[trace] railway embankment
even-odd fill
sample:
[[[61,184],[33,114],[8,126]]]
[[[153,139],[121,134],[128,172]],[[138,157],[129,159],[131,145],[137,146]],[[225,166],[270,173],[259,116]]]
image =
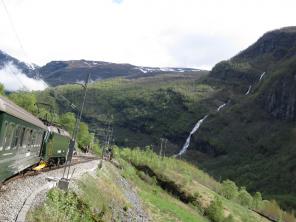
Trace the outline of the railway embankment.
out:
[[[211,221],[226,222],[242,221],[263,222],[273,221],[264,215],[258,214],[254,209],[264,210],[271,205],[269,201],[253,197],[243,188],[236,188],[237,194],[235,198],[230,198],[225,193],[229,187],[226,183],[220,183],[201,170],[186,162],[172,157],[161,157],[149,149],[145,151],[138,149],[124,149],[114,148],[114,161],[104,161],[102,165],[97,161],[80,164],[76,170],[69,188],[68,193],[56,188],[51,189],[51,184],[45,181],[46,177],[55,177],[51,175],[42,176],[43,182],[37,188],[24,190],[17,195],[26,195],[27,202],[21,199],[22,206],[18,208],[23,210],[13,215],[24,215],[26,219],[18,221],[35,222],[56,222],[60,221],[68,222],[129,221],[143,222],[154,221],[164,221],[207,222]],[[285,222],[295,220],[284,212],[281,212]],[[246,200],[246,194],[249,198],[248,206],[241,200]],[[14,198],[12,205],[17,204]]]
[[[65,192],[56,188],[48,190],[47,194],[41,192],[41,195],[37,196],[33,202],[39,204],[32,204],[30,209],[26,216],[26,221],[30,222],[37,221],[69,221],[73,222],[80,221],[138,221],[140,222],[151,221],[149,214],[145,209],[141,199],[137,192],[136,187],[125,178],[123,177],[119,168],[110,162],[104,161],[101,168],[97,168],[94,170],[87,171],[87,173],[73,179],[68,192]]]
[[[30,208],[41,202],[45,199],[46,192],[55,185],[53,181],[48,180],[48,178],[61,178],[63,174],[63,168],[53,170],[49,171],[37,174],[37,175],[25,177],[21,177],[14,180],[5,185],[4,189],[1,190],[0,195],[0,221],[4,222],[25,221],[25,217]],[[74,168],[75,170],[72,178],[74,182],[74,180],[80,178],[84,173],[93,171],[97,168],[98,160],[93,160],[91,161],[77,164],[71,167],[71,173]]]

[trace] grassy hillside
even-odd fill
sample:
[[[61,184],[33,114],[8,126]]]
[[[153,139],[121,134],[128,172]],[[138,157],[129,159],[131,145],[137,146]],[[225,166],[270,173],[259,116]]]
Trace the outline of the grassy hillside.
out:
[[[49,192],[48,197],[44,205],[32,211],[28,216],[28,221],[46,221],[53,222],[63,218],[63,221],[124,221],[128,220],[139,221],[136,208],[142,206],[146,210],[142,214],[146,221],[148,217],[152,221],[163,221],[206,222],[210,221],[221,222],[239,221],[243,222],[270,221],[253,210],[258,211],[276,219],[281,217],[283,221],[289,222],[296,220],[292,216],[282,211],[270,202],[250,196],[244,188],[240,188],[232,197],[226,195],[229,191],[229,182],[220,184],[208,175],[194,166],[183,161],[172,158],[161,158],[149,149],[145,151],[137,149],[121,149],[115,148],[115,166],[105,161],[102,168],[97,170],[95,174],[84,175],[76,184],[75,189],[66,193],[55,189]],[[130,198],[131,191],[141,199],[137,206],[133,201],[136,197]],[[273,214],[269,209],[276,210]],[[65,209],[65,205],[70,206]]]

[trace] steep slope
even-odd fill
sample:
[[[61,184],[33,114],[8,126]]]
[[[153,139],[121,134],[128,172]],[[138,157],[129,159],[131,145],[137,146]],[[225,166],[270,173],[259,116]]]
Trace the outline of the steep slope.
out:
[[[167,68],[145,67],[141,67],[128,64],[120,64],[105,62],[98,61],[76,60],[71,60],[69,61],[53,61],[40,68],[39,71],[41,76],[45,81],[53,86],[82,81],[84,81],[86,74],[91,73],[91,79],[94,81],[108,78],[124,76],[130,76],[134,77],[141,76],[146,76],[160,74],[171,72],[176,73],[199,71],[198,69],[184,68]]]
[[[135,78],[134,79],[120,78],[99,81],[91,84],[87,93],[86,108],[83,117],[84,121],[88,122],[93,132],[98,132],[102,128],[106,128],[110,122],[114,130],[115,140],[118,145],[129,146],[137,146],[144,147],[148,145],[152,145],[156,148],[160,142],[160,138],[167,138],[171,147],[166,151],[172,154],[176,153],[179,147],[187,133],[187,129],[193,125],[196,119],[200,117],[210,109],[205,106],[196,106],[197,102],[207,104],[208,107],[216,107],[215,102],[207,101],[207,98],[216,93],[215,89],[204,84],[198,84],[199,79],[207,75],[207,72],[199,71],[191,74],[185,73],[165,74],[147,77]],[[55,107],[59,107],[60,112],[71,111],[70,104],[58,99],[59,95],[63,95],[75,104],[79,104],[82,98],[81,87],[70,85],[66,85],[50,89],[38,93],[38,100],[41,102],[53,102]]]
[[[11,63],[24,73],[28,75],[30,77],[35,74],[33,70],[36,68],[39,68],[35,65],[30,65],[26,63],[22,62],[15,58],[0,50],[0,69],[3,68],[6,64]]]
[[[261,198],[259,193],[253,197],[244,188],[238,189],[234,183],[230,181],[221,184],[196,167],[183,161],[172,158],[163,158],[154,153],[150,149],[145,150],[121,148],[114,147],[114,158],[110,161],[105,161],[95,170],[90,171],[79,178],[71,181],[69,192],[64,192],[55,188],[48,193],[45,202],[31,211],[27,216],[27,221],[56,221],[62,218],[66,221],[95,221],[135,221],[142,222],[146,221],[165,222],[169,221],[188,222],[270,222],[268,218],[281,219],[286,222],[293,222],[296,218],[276,207],[272,207],[276,212],[268,212],[272,203]],[[228,188],[227,184],[232,184],[236,193],[231,196],[225,195]],[[247,202],[244,201],[247,196]]]
[[[266,33],[254,44],[228,61],[221,62],[214,67],[206,81],[210,85],[218,85],[224,89],[225,100],[230,99],[230,104],[221,112],[211,115],[203,125],[198,134],[193,139],[193,143],[187,157],[192,159],[193,152],[201,164],[215,176],[225,178],[229,177],[241,184],[247,185],[250,189],[263,191],[266,196],[274,197],[282,201],[283,206],[296,208],[296,201],[293,197],[296,193],[296,167],[295,163],[296,157],[295,138],[296,95],[296,27],[289,27]],[[198,153],[207,153],[207,157]]]

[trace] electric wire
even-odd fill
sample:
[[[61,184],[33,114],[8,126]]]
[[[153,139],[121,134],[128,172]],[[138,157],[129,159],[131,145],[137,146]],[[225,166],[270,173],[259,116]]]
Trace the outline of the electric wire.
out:
[[[23,53],[27,60],[29,60],[29,57],[23,45],[20,37],[14,24],[14,22],[6,4],[4,0],[1,0],[4,10],[6,14],[12,30],[19,45]],[[16,72],[13,71],[9,65],[7,67],[13,75],[14,75],[18,82],[20,82],[23,87],[26,91],[30,91],[30,90],[21,80],[18,76]],[[29,63],[27,66],[31,66],[30,67],[35,75],[36,79],[40,79],[40,75],[38,71],[35,68],[34,70],[34,65],[30,62]]]
[[[23,45],[20,37],[15,26],[11,15],[6,5],[4,0],[1,0],[1,2],[6,13],[10,24],[13,32],[14,32],[15,37],[18,42],[20,47],[24,54],[27,59],[29,58],[28,54],[27,54],[25,49]],[[78,109],[73,103],[64,96],[58,92],[56,91],[54,91],[54,97],[57,99],[62,99],[70,104],[71,108],[77,111]],[[30,91],[28,87],[24,84],[18,76],[16,72],[14,72],[9,65],[7,67],[15,77],[17,80],[23,87],[26,91]],[[33,69],[33,72],[35,72],[35,75],[36,79],[40,79],[40,74],[37,69]],[[32,69],[33,67],[33,66],[31,62],[30,63]],[[47,82],[46,84],[48,85]],[[59,97],[61,98],[58,98]]]

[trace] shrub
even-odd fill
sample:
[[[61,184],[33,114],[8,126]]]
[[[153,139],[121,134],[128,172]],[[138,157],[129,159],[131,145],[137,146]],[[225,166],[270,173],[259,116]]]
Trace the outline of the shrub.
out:
[[[288,222],[295,222],[296,220],[294,215],[292,214],[294,213],[290,213],[283,211],[275,200],[271,200],[273,201],[264,201],[263,205],[260,211],[265,215],[270,217],[271,218],[275,219],[273,220]]]
[[[248,193],[245,187],[241,187],[241,188],[238,195],[238,202],[243,206],[247,206],[245,207],[251,208],[253,200],[252,196]]]
[[[224,222],[235,222],[235,221],[232,215],[231,214],[222,221]]]
[[[296,220],[292,213],[290,213],[284,212],[282,216],[283,220],[283,221],[288,222],[295,222]]]
[[[216,222],[220,222],[224,220],[224,214],[223,209],[222,202],[217,196],[211,203],[209,207],[206,209],[205,213],[209,218],[211,221]]]
[[[253,208],[257,209],[261,208],[262,202],[262,196],[260,192],[256,192],[253,197]]]
[[[222,182],[222,186],[220,192],[221,195],[230,200],[231,200],[237,197],[238,193],[238,188],[234,182],[230,180],[227,179]]]
[[[282,214],[281,210],[278,204],[275,200],[271,200],[273,201],[265,201],[264,205],[261,211],[261,212],[267,216],[268,216],[277,220],[281,218],[281,214]]]
[[[29,221],[43,221],[54,222],[58,221],[69,222],[77,222],[81,221],[96,222],[101,219],[101,215],[97,215],[96,213],[93,213],[89,206],[78,197],[75,193],[71,192],[65,192],[56,188],[49,191],[47,195],[47,199],[43,207],[33,212],[29,217]]]

